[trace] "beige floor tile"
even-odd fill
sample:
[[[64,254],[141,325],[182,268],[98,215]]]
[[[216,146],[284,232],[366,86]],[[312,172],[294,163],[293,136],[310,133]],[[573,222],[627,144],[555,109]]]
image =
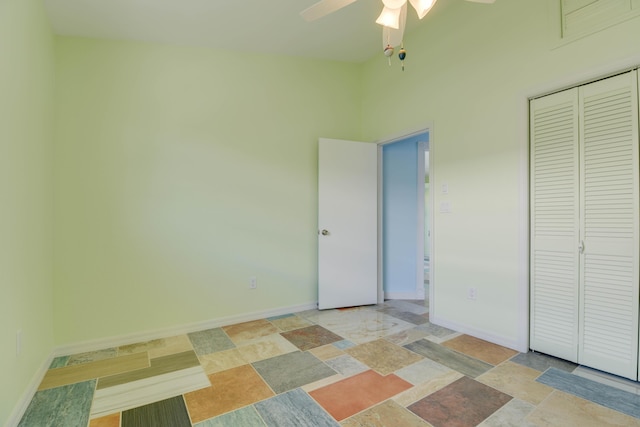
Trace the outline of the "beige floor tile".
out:
[[[143,352],[148,352],[150,358],[155,358],[180,353],[194,349],[187,335],[179,335],[171,337],[153,340],[145,342],[118,347],[118,354],[121,355]]]
[[[342,427],[385,427],[392,426],[415,427],[429,427],[431,425],[410,411],[394,402],[393,400],[388,400],[351,417],[341,423]]]
[[[493,365],[497,365],[513,357],[518,353],[514,350],[467,335],[461,335],[442,343],[442,345]]]
[[[247,341],[266,336],[279,333],[279,329],[266,319],[262,319],[223,327],[224,331],[234,344],[239,345]]]
[[[251,363],[288,353],[298,351],[298,348],[279,334],[274,334],[246,341],[244,341],[242,345],[238,345],[237,349],[242,357],[247,363]]]
[[[117,349],[115,348],[109,348],[96,351],[82,353],[71,355],[67,361],[66,366],[71,366],[83,364],[96,361],[110,359],[118,356]]]
[[[52,369],[48,371],[40,385],[39,390],[43,390],[102,377],[120,374],[149,367],[150,363],[147,353],[137,353],[94,362],[89,362],[84,364]]]
[[[640,419],[634,418],[580,398],[559,391],[555,391],[539,405],[526,417],[525,421],[535,426],[556,427],[560,426],[603,427],[636,427],[640,426]]]
[[[362,308],[343,311],[339,310],[331,312],[322,312],[315,320],[317,324],[350,341],[359,344],[368,342],[404,331],[415,327],[415,325],[386,314]]]
[[[273,357],[299,350],[287,340],[278,334],[273,334],[268,336],[246,341],[241,345],[236,348],[209,354],[199,357],[201,364],[208,375]]]
[[[345,353],[341,350],[332,344],[322,346],[307,350],[319,359],[324,361],[327,360],[344,355]]]
[[[156,339],[153,340],[131,344],[118,347],[118,356],[150,351],[148,350],[158,348],[164,345],[165,339]]]
[[[413,328],[385,337],[386,340],[391,342],[397,345],[403,346],[403,345],[411,343],[428,336],[428,333],[422,330]]]
[[[302,328],[307,327],[314,324],[298,316],[290,316],[285,318],[271,320],[270,322],[279,329],[284,332]]]
[[[536,405],[543,401],[555,389],[535,381],[540,374],[540,372],[531,368],[511,362],[505,362],[476,378],[476,380],[512,396],[522,400]]]
[[[158,348],[150,349],[148,352],[151,359],[160,357],[179,353],[187,351],[194,351],[193,347],[187,335],[180,335],[172,337],[166,338],[164,346]]]
[[[423,359],[423,357],[402,347],[398,346],[383,339],[374,341],[346,349],[345,352],[366,365],[370,367],[382,375],[387,375],[399,369],[406,367]]]
[[[524,420],[535,408],[535,406],[527,402],[517,399],[513,399],[480,424],[477,427],[531,427],[534,425]]]
[[[395,375],[415,385],[425,383],[446,373],[453,372],[453,370],[430,359],[427,358],[401,369],[395,371]]]
[[[203,356],[199,356],[200,361],[203,368],[208,375],[237,367],[248,363],[243,359],[242,355],[238,349],[234,348],[234,349],[227,350],[209,354]]]

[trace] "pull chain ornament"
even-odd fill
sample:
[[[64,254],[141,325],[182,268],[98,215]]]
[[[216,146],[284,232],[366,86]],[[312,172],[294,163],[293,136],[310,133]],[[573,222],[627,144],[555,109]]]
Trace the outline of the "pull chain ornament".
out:
[[[389,64],[390,67],[391,65],[391,56],[392,56],[394,52],[394,48],[390,45],[388,44],[384,49],[384,55],[388,58]]]
[[[405,71],[404,62],[407,53],[403,46],[401,46],[401,48],[398,54],[398,56],[401,62],[402,67],[402,71]]]

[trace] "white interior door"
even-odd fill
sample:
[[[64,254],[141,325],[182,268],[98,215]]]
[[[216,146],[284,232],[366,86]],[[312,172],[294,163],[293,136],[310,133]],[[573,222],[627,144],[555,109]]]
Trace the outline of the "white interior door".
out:
[[[378,148],[376,144],[359,142],[325,139],[319,139],[319,180],[318,241],[319,309],[367,305],[377,303],[378,293],[377,271],[378,267],[377,230],[377,205]]]
[[[571,89],[531,101],[530,109],[531,113],[531,264],[531,324],[530,347],[534,350],[553,355],[574,362],[578,361],[579,309],[579,205],[578,201],[579,173],[578,154],[579,148],[578,89]]]
[[[639,272],[638,268],[639,246],[638,225],[640,221],[639,201],[638,106],[636,73],[635,71],[580,87],[581,145],[581,237],[582,241],[581,280],[579,363],[632,379],[637,379],[638,349],[638,290]]]
[[[640,160],[638,134],[638,92],[636,71],[624,74],[534,100],[531,106],[531,348],[614,374],[633,379],[637,379],[638,357],[639,282],[640,230]]]

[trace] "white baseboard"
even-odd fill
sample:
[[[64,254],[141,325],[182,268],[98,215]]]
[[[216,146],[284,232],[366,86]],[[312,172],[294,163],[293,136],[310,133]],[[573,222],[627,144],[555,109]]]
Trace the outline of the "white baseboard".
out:
[[[225,317],[149,331],[99,339],[59,346],[54,349],[34,375],[29,385],[16,405],[4,427],[16,427],[22,418],[52,362],[55,357],[109,348],[178,335],[250,321],[313,309],[317,308],[317,302],[285,307]]]
[[[436,325],[445,327],[486,341],[524,353],[528,352],[528,348],[523,348],[521,340],[514,340],[506,338],[502,336],[491,334],[484,331],[446,320],[431,313],[429,321]]]
[[[317,302],[285,307],[219,318],[198,322],[148,331],[124,335],[93,340],[59,346],[54,351],[54,357],[99,350],[107,348],[116,347],[142,342],[209,329],[276,316],[308,310],[317,308]]]
[[[6,421],[5,427],[17,427],[27,408],[34,396],[52,362],[54,356],[52,352],[44,361],[40,367],[35,373],[21,397]]]
[[[400,300],[404,299],[409,300],[423,300],[425,297],[424,292],[420,293],[420,292],[415,291],[413,292],[385,292],[384,296],[385,300],[388,299],[393,299]]]

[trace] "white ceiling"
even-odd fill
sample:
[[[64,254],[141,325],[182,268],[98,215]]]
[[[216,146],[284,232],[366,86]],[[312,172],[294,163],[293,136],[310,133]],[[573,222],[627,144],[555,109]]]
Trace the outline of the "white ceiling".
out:
[[[183,45],[206,46],[220,49],[279,54],[354,62],[361,62],[382,53],[382,38],[381,27],[374,23],[382,8],[382,0],[360,0],[326,17],[310,23],[303,20],[298,14],[317,0],[65,0],[44,0],[53,29],[56,34],[109,39],[148,41]],[[420,23],[411,9],[407,22],[407,33],[419,24],[424,25],[431,14]],[[448,2],[452,0],[438,2],[432,14]]]

